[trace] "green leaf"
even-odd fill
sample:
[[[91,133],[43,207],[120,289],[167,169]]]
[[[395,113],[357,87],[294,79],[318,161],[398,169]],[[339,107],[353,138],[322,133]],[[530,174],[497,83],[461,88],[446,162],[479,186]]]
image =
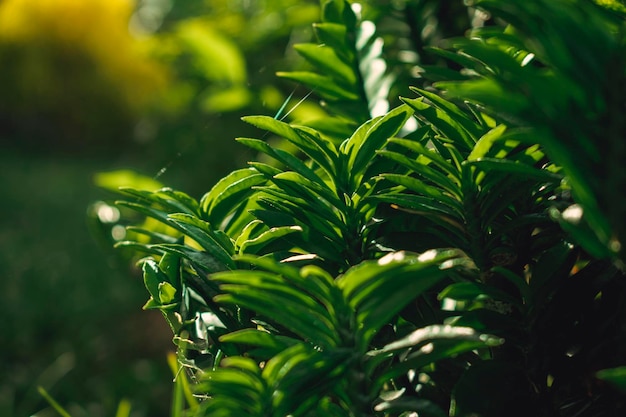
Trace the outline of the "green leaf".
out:
[[[499,125],[492,129],[481,137],[478,141],[470,154],[467,158],[468,161],[476,160],[485,156],[493,146],[494,142],[501,138],[507,127],[504,125]]]
[[[519,291],[524,300],[525,304],[533,305],[534,299],[533,294],[529,285],[524,278],[507,269],[503,267],[495,266],[497,267],[492,268],[493,272],[498,273],[514,285]]]
[[[468,327],[442,326],[436,325],[419,329],[397,342],[397,347],[403,350],[411,348],[403,355],[403,359],[389,368],[377,379],[376,384],[380,386],[390,379],[404,375],[411,370],[419,370],[438,361],[453,358],[464,353],[498,346],[504,343],[503,339],[490,335],[477,332]],[[378,351],[369,352],[376,358]],[[381,361],[386,356],[381,355]],[[412,341],[416,342],[411,346]]]
[[[350,269],[342,276],[338,278],[337,283],[342,290],[345,297],[357,313],[357,320],[362,343],[367,343],[375,333],[409,302],[448,276],[447,269],[456,265],[455,259],[460,260],[460,253],[455,251],[439,251],[433,250],[417,256],[402,252],[391,253],[376,261],[366,261]]]
[[[337,336],[329,327],[329,320],[311,309],[311,303],[300,303],[301,299],[293,299],[295,291],[285,291],[281,288],[265,285],[258,287],[252,287],[230,284],[224,284],[219,287],[226,293],[215,296],[214,300],[219,303],[223,303],[241,306],[254,311],[271,320],[282,325],[306,341],[314,342],[323,346],[336,346],[338,342]]]
[[[235,242],[235,247],[240,248],[244,241],[250,240],[259,235],[263,231],[267,230],[267,227],[261,220],[255,219],[246,224],[239,235],[238,234],[237,239]]]
[[[622,391],[626,391],[626,366],[616,367],[616,368],[600,370],[595,375],[600,379],[606,381],[613,385]]]
[[[169,213],[165,211],[151,207],[152,206],[140,203],[126,201],[116,201],[115,204],[119,206],[126,207],[142,214],[148,217],[154,218],[162,223],[167,225],[171,225],[168,220]]]
[[[529,106],[528,100],[522,94],[515,92],[506,90],[497,81],[490,79],[480,79],[458,82],[439,82],[434,84],[437,88],[445,91],[445,95],[454,98],[460,98],[474,102],[478,104],[492,105],[499,116],[503,113],[514,114],[518,114],[526,111]]]
[[[360,97],[352,92],[335,83],[332,77],[318,74],[311,72],[299,71],[301,72],[277,72],[277,76],[298,82],[319,93],[327,95],[336,100],[356,100]]]
[[[167,307],[168,306],[163,306],[160,302],[156,300],[152,297],[150,297],[147,302],[143,305],[142,309],[145,310],[162,309]]]
[[[323,140],[315,130],[306,127],[292,126],[279,120],[266,116],[249,116],[243,118],[244,121],[257,127],[271,132],[285,138],[295,145],[328,173],[331,177],[334,173],[334,161],[336,158],[336,152],[332,145]]]
[[[180,212],[195,215],[197,211],[198,206],[194,199],[181,192],[177,192],[168,188],[164,188],[153,192],[126,187],[120,187],[119,192],[137,199],[136,203],[155,208],[164,209],[169,212]]]
[[[351,137],[342,142],[339,149],[340,153],[341,154],[348,157],[348,159],[353,161],[356,157],[358,150],[365,140],[368,131],[372,129],[375,124],[381,120],[383,116],[379,116],[369,120],[358,127],[358,129],[353,133]]]
[[[452,51],[433,46],[426,46],[425,49],[427,51],[445,58],[460,65],[461,67],[475,69],[479,63],[481,67],[485,67],[470,56]],[[447,81],[451,79],[447,77],[443,79]],[[453,77],[452,80],[456,80]]]
[[[388,193],[369,197],[368,200],[386,202],[395,205],[399,208],[414,214],[426,216],[428,218],[438,218],[443,221],[456,228],[458,233],[465,231],[465,227],[463,219],[458,214],[453,207],[443,204],[431,198],[417,195]]]
[[[412,99],[403,97],[401,100],[413,109],[418,117],[428,123],[437,131],[447,138],[453,141],[455,145],[468,154],[474,146],[475,140],[451,115],[440,109],[425,103],[423,98]]]
[[[313,24],[314,29],[318,39],[323,44],[328,46],[345,62],[349,62],[354,59],[354,55],[347,46],[347,34],[348,32],[346,26],[342,24],[325,22],[326,23],[317,23]]]
[[[305,198],[307,194],[311,195],[316,199],[323,198],[326,202],[334,207],[343,211],[346,209],[345,204],[337,195],[335,191],[328,187],[327,183],[321,182],[321,183],[312,181],[298,173],[294,172],[284,172],[274,176],[273,180],[276,184],[288,186],[288,185],[293,184],[290,188],[294,191],[304,188],[307,192],[307,193],[298,193],[299,196]]]
[[[422,346],[435,339],[468,340],[476,341],[489,347],[498,346],[503,343],[503,339],[488,335],[479,333],[473,329],[468,327],[461,327],[446,325],[431,325],[414,331],[401,339],[386,345],[380,349],[368,352],[368,355],[374,356],[405,349]]]
[[[196,200],[185,193],[180,191],[174,190],[168,187],[159,189],[155,193],[160,196],[169,197],[169,201],[178,203],[177,206],[182,209],[181,212],[183,212],[194,215],[198,213],[199,204]]]
[[[291,226],[295,225],[300,227],[307,237],[311,234],[322,234],[327,238],[334,241],[337,246],[344,246],[343,237],[349,234],[347,226],[342,219],[339,213],[312,193],[307,193],[304,198],[297,198],[292,196],[300,191],[296,187],[295,192],[289,192],[289,188],[286,190],[266,189],[262,190],[269,195],[266,199],[264,195],[260,200],[264,203],[269,203],[276,209],[292,216],[295,221],[284,226]]]
[[[479,300],[485,298],[489,298],[495,301],[505,302],[506,303],[515,306],[519,309],[523,309],[520,301],[503,291],[497,289],[492,286],[480,283],[472,282],[458,282],[450,285],[440,292],[438,296],[439,299],[449,298],[455,300],[468,301]]]
[[[209,253],[197,250],[187,246],[178,244],[158,244],[154,245],[145,245],[149,249],[155,249],[162,252],[168,252],[176,254],[190,261],[194,267],[199,269],[203,273],[212,273],[229,269],[229,265],[224,263],[219,259]]]
[[[484,133],[479,124],[469,118],[469,114],[461,110],[458,106],[434,93],[427,90],[411,87],[411,90],[421,95],[431,102],[433,106],[441,110],[453,120],[472,138],[473,142]]]
[[[236,43],[225,34],[200,19],[181,19],[173,29],[177,44],[185,50],[192,58],[190,65],[208,81],[216,83],[234,84],[245,83],[247,79],[245,59],[241,50]]]
[[[341,24],[348,28],[352,28],[356,25],[357,18],[352,9],[350,3],[345,0],[325,0],[322,4],[322,18],[323,22],[327,22]]]
[[[329,178],[333,179],[337,174],[336,168],[335,164],[338,156],[338,152],[333,144],[319,134],[316,130],[302,126],[294,126],[294,128],[302,140],[297,143],[292,142],[301,148],[303,152],[307,154],[312,160],[325,170]]]
[[[228,215],[239,205],[254,192],[252,187],[264,184],[266,180],[263,174],[252,168],[247,168],[234,171],[216,183],[210,191],[203,196],[200,202],[200,207],[201,211],[212,224],[220,225]]]
[[[240,305],[257,312],[270,319],[285,326],[305,340],[315,341],[328,346],[336,345],[338,336],[335,331],[332,317],[323,304],[310,295],[287,283],[284,277],[276,274],[260,271],[231,271],[227,273],[213,274],[210,279],[220,283],[220,288],[227,294],[219,295],[214,300],[221,302]]]
[[[118,249],[120,248],[131,249],[136,252],[150,254],[150,255],[161,256],[165,253],[163,250],[157,246],[150,244],[146,244],[140,243],[133,241],[120,241],[115,244],[114,248]]]
[[[321,268],[312,265],[308,265],[299,269],[285,262],[276,262],[270,258],[245,255],[241,255],[236,258],[239,261],[247,262],[258,268],[280,275],[293,286],[300,289],[313,297],[330,311],[334,310],[343,300],[335,285],[334,278],[327,272]]]
[[[255,266],[280,275],[292,286],[307,294],[325,307],[331,317],[338,323],[347,322],[352,315],[352,311],[348,306],[341,292],[335,284],[335,280],[326,270],[314,265],[306,265],[299,269],[289,264],[288,259],[279,263],[267,257],[252,257],[244,254],[236,259],[248,262]]]
[[[273,202],[262,199],[260,199],[259,203],[263,209],[256,209],[251,211],[251,214],[256,218],[269,227],[275,227],[299,225],[302,227],[294,216],[283,210],[279,207],[276,207]]]
[[[256,170],[264,175],[266,179],[270,179],[276,175],[280,174],[284,171],[271,165],[264,163],[254,161],[249,163],[249,165],[256,169]]]
[[[271,334],[265,331],[254,329],[243,329],[220,336],[219,341],[226,343],[232,343],[251,346],[255,346],[255,349],[247,353],[251,355],[256,355],[266,359],[274,356],[296,343],[296,340],[287,337]]]
[[[170,304],[176,300],[177,289],[168,282],[161,282],[158,286],[158,298],[161,304]]]
[[[452,43],[453,47],[465,55],[470,57],[474,60],[482,62],[489,68],[496,71],[501,74],[504,73],[513,78],[522,77],[531,71],[525,70],[520,64],[509,52],[502,49],[501,45],[494,45],[484,42],[476,42],[476,39],[456,38]],[[489,71],[485,71],[485,75],[491,75]]]
[[[413,113],[407,106],[402,105],[389,112],[376,122],[365,134],[363,138],[358,138],[351,145],[357,148],[356,154],[352,153],[349,154],[349,167],[359,172],[364,170],[379,149],[385,145],[388,139],[394,137],[400,130]],[[350,147],[350,139],[347,146]]]
[[[232,271],[228,273],[216,274],[212,279],[224,286],[229,285],[239,286],[240,291],[256,290],[278,296],[285,296],[294,302],[301,304],[309,309],[311,313],[317,314],[321,317],[329,318],[328,313],[318,301],[305,292],[299,291],[299,288],[290,284],[286,286],[286,280],[284,276],[279,275],[268,272],[240,270],[238,271]],[[259,298],[267,298],[259,294]],[[241,293],[237,293],[236,296]]]
[[[488,332],[504,339],[508,346],[519,346],[521,349],[527,342],[527,334],[519,318],[513,318],[510,312],[497,312],[492,309],[482,308],[476,308],[469,311],[465,311],[458,317],[451,320],[450,324],[455,326],[470,327],[481,333]]]
[[[457,172],[453,175],[446,175],[431,167],[425,163],[408,157],[407,156],[397,152],[392,152],[383,150],[379,152],[379,154],[402,165],[423,178],[444,189],[450,194],[455,196],[460,199],[462,195],[461,193],[459,173]],[[446,162],[448,165],[448,169],[455,169],[452,165]]]
[[[154,260],[148,259],[142,265],[144,283],[148,291],[154,300],[160,301],[160,293],[159,286],[163,283],[169,282],[168,276],[162,271]]]
[[[511,160],[492,158],[480,158],[475,160],[463,162],[464,165],[475,166],[486,172],[493,171],[501,171],[499,172],[514,174],[542,181],[559,183],[562,179],[561,175],[553,173],[549,171],[535,168],[526,164]]]
[[[350,351],[329,349],[325,350],[319,350],[308,344],[300,343],[285,350],[268,361],[263,370],[263,377],[274,390],[272,397],[272,402],[277,416],[290,415],[304,415],[307,410],[317,406],[320,398],[328,392],[344,374],[348,368]]]
[[[294,129],[290,124],[283,122],[272,117],[260,115],[262,116],[246,116],[242,117],[243,121],[261,129],[266,130],[291,141],[295,143],[301,142],[302,140]]]
[[[116,417],[130,417],[131,409],[131,404],[129,400],[124,399],[119,402],[115,416]]]
[[[605,244],[606,234],[600,229],[591,227],[589,219],[585,219],[585,213],[580,204],[573,204],[560,213],[557,208],[553,207],[550,211],[550,218],[558,221],[561,227],[572,236],[573,240],[587,251],[594,257],[599,259],[608,258],[615,254],[613,248]],[[617,247],[620,247],[619,241]]]
[[[385,115],[377,117],[360,126],[354,134],[341,145],[340,151],[347,156],[347,171],[351,176],[353,185],[359,185],[361,181],[361,177],[365,169],[380,149],[386,144],[387,140],[395,136],[404,125],[408,119],[412,115],[412,111],[406,106],[403,105],[396,108]]]
[[[146,229],[140,227],[132,226],[127,226],[126,228],[127,232],[135,233],[140,235],[144,235],[150,237],[150,242],[157,243],[175,243],[179,242],[180,238]]]
[[[389,143],[397,144],[409,150],[416,152],[421,156],[425,163],[431,163],[444,172],[448,176],[458,179],[459,173],[449,161],[445,159],[439,154],[423,145],[417,141],[397,138],[392,138]]]
[[[346,86],[351,87],[355,85],[357,79],[351,67],[337,55],[334,49],[328,46],[312,44],[297,44],[293,46],[297,52],[321,70],[325,74],[333,76],[334,79],[338,79],[346,83]]]
[[[261,254],[264,247],[276,240],[289,234],[302,232],[302,228],[298,226],[283,226],[281,227],[273,227],[254,238],[242,242],[240,246],[240,253]]]
[[[312,168],[308,166],[301,160],[289,152],[271,147],[269,144],[261,140],[249,138],[237,138],[237,141],[253,149],[263,153],[275,159],[283,164],[288,168],[300,174],[314,183],[323,184],[323,181]]]
[[[165,274],[168,279],[168,282],[177,286],[179,286],[181,281],[180,278],[180,268],[181,264],[180,260],[180,256],[172,253],[165,253],[161,258],[159,262],[158,268]]]
[[[451,208],[461,217],[464,210],[462,203],[453,197],[449,196],[437,188],[426,184],[424,182],[406,175],[392,174],[382,174],[381,177],[396,184],[401,185],[412,191],[422,195],[427,198],[430,198]]]
[[[413,411],[417,412],[419,416],[428,417],[448,417],[448,413],[443,411],[438,405],[431,401],[423,398],[416,398],[406,395],[389,401],[385,400],[375,406],[375,411],[383,412],[381,411],[389,412],[404,412]],[[400,415],[405,415],[404,413]]]
[[[333,350],[319,351],[314,351],[306,358],[294,366],[291,365],[291,358],[289,358],[286,366],[289,370],[279,382],[276,387],[277,398],[284,392],[282,405],[275,404],[281,415],[289,415],[288,410],[294,410],[292,415],[303,415],[310,410],[317,410],[322,397],[333,390],[345,377],[349,368],[351,351],[345,349],[340,351]]]
[[[192,216],[184,214],[173,214],[169,216],[170,221],[176,225],[178,229],[184,231],[187,235],[193,239],[204,249],[223,264],[231,268],[235,267],[231,257],[234,253],[234,245],[228,236],[222,232],[212,230],[210,224],[204,221]]]
[[[308,203],[312,201],[311,199],[307,200],[292,196],[281,190],[270,188],[264,188],[262,191],[270,196],[266,197],[261,197],[259,201],[262,205],[267,204],[277,211],[289,215],[282,217],[286,220],[290,217],[296,221],[292,221],[286,224],[277,224],[274,226],[290,226],[297,225],[303,228],[303,230],[322,234],[330,240],[343,244],[342,235],[345,231],[339,230],[336,226],[346,227],[337,216],[334,212],[330,211],[328,207],[322,203],[313,204],[312,206],[318,209],[317,211],[311,210]]]
[[[257,364],[250,358],[232,356],[224,359],[222,367],[203,373],[199,383],[195,388],[202,393],[207,393],[212,397],[211,401],[203,402],[202,411],[208,415],[224,417],[234,415],[260,416],[270,411],[268,398],[270,398],[271,394]]]

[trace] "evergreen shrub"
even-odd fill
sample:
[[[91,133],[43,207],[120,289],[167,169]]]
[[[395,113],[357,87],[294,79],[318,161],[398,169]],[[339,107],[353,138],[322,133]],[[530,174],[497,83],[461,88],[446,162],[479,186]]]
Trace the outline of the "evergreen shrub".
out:
[[[151,219],[128,230],[129,239],[116,244],[143,256],[140,262],[150,298],[143,308],[160,310],[171,327],[179,356],[174,415],[205,416],[572,416],[618,416],[625,412],[626,358],[626,299],[624,270],[626,233],[626,118],[626,17],[619,2],[609,7],[589,1],[551,0],[516,1],[482,0],[469,5],[473,26],[466,35],[428,46],[424,41],[427,31],[378,31],[375,22],[363,19],[360,12],[403,20],[415,29],[430,2],[395,2],[393,7],[372,2],[362,8],[343,0],[324,0],[321,22],[314,26],[318,43],[297,44],[294,49],[309,62],[311,70],[278,74],[310,89],[322,101],[327,117],[298,123],[265,116],[245,116],[244,121],[260,129],[259,137],[237,140],[263,156],[220,180],[199,200],[169,188],[152,191],[124,188],[121,205]],[[407,70],[422,75],[406,86]],[[400,57],[418,56],[410,66]],[[400,102],[389,97],[400,90]]]

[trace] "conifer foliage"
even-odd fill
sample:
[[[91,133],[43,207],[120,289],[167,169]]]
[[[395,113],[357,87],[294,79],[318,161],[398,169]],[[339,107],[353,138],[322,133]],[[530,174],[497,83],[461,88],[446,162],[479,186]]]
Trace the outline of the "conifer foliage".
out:
[[[144,278],[150,297],[144,308],[160,309],[174,332],[180,365],[187,371],[178,375],[177,416],[346,416],[609,416],[625,412],[626,359],[625,194],[626,29],[623,8],[600,6],[587,0],[479,1],[472,5],[492,22],[428,50],[451,63],[448,67],[429,65],[412,85],[399,86],[393,81],[407,79],[385,54],[384,35],[347,0],[324,0],[315,30],[318,42],[295,46],[312,70],[278,74],[310,88],[324,104],[328,117],[308,123],[290,123],[266,116],[250,116],[243,119],[260,129],[259,138],[237,139],[264,157],[226,176],[198,201],[178,191],[121,189],[126,198],[117,203],[152,219],[132,229],[137,239],[117,243],[142,255]],[[412,12],[420,1],[395,3],[394,13]],[[286,148],[270,144],[266,135],[282,138]],[[394,87],[405,93],[399,102],[389,95]],[[382,14],[391,6],[368,5]],[[153,227],[155,220],[170,228]]]

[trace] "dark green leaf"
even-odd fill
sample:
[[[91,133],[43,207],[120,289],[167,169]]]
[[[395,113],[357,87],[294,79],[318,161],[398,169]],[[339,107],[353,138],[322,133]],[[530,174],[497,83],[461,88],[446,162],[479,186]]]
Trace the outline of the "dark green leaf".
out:
[[[159,250],[165,252],[170,252],[179,255],[188,260],[203,273],[210,273],[227,270],[230,267],[219,259],[209,253],[200,251],[184,245],[174,244],[158,244],[156,245],[149,245],[150,248]]]
[[[436,94],[426,90],[412,87],[411,90],[423,96],[437,108],[442,110],[446,114],[460,126],[472,139],[474,141],[484,133],[480,126],[475,121],[471,120],[468,114],[460,109],[460,108],[448,100],[445,99]]]
[[[341,24],[325,22],[327,23],[317,23],[313,25],[316,34],[319,41],[323,44],[328,46],[334,50],[337,55],[345,62],[350,62],[354,59],[354,55],[347,45],[347,27]]]
[[[222,232],[212,230],[210,225],[202,220],[185,214],[173,214],[168,217],[172,222],[176,224],[178,229],[183,230],[187,235],[193,239],[204,249],[223,264],[230,268],[235,267],[231,257],[234,253],[234,246],[230,238]]]
[[[606,381],[613,385],[622,391],[626,391],[626,366],[623,366],[610,369],[605,369],[597,372],[596,375],[599,379]]]
[[[156,262],[149,259],[144,262],[142,267],[144,283],[149,293],[156,302],[157,300],[160,304],[159,287],[160,283],[168,282],[169,280],[168,276],[161,270]]]
[[[485,172],[492,171],[497,171],[519,175],[523,176],[527,178],[531,178],[542,181],[559,183],[562,179],[562,176],[546,170],[538,169],[528,165],[515,161],[493,158],[479,158],[479,159],[464,162],[465,164],[478,167]]]
[[[485,284],[473,282],[458,282],[450,285],[440,292],[438,297],[440,299],[448,298],[459,301],[471,301],[489,298],[495,301],[503,302],[507,304],[515,306],[519,309],[523,309],[520,301],[503,291],[497,289],[492,286]]]
[[[419,118],[432,125],[437,131],[442,133],[447,138],[451,140],[465,152],[469,153],[473,147],[475,140],[453,117],[442,110],[425,103],[423,98],[414,99],[402,98],[402,101],[414,109]]]

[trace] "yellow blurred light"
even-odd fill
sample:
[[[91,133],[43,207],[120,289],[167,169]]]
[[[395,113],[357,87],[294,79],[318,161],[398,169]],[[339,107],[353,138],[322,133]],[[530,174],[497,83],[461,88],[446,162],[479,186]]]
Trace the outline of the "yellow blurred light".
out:
[[[105,80],[112,82],[133,108],[143,103],[154,91],[165,83],[165,73],[159,66],[147,59],[142,42],[132,36],[129,30],[130,17],[133,11],[134,3],[130,0],[5,0],[0,3],[0,45],[17,45],[22,48],[31,49],[52,73],[54,61],[48,57],[58,55],[87,57],[94,65],[94,72]],[[46,72],[45,66],[40,72]]]

